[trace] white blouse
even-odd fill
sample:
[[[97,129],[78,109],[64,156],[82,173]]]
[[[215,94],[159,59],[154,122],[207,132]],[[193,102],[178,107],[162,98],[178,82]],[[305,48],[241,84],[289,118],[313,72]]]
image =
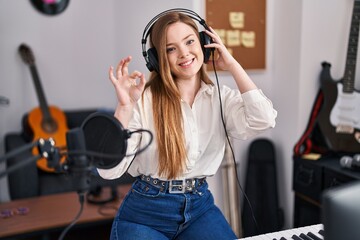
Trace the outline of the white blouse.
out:
[[[185,173],[178,179],[196,178],[200,178],[214,175],[218,169],[224,156],[226,141],[226,137],[221,117],[220,104],[218,90],[216,86],[208,85],[203,82],[191,108],[186,102],[182,101],[182,112],[186,143],[186,148],[188,156]],[[277,115],[277,111],[273,108],[272,102],[259,89],[253,90],[240,94],[239,90],[223,86],[221,88],[221,98],[224,117],[226,127],[229,137],[245,140],[275,126],[275,119]],[[156,178],[167,180],[158,175],[158,146],[156,142],[152,109],[152,100],[150,91],[146,91],[144,96],[143,107],[141,99],[138,102],[128,127],[129,131],[133,131],[139,129],[146,129],[151,131],[154,136],[154,140],[150,146],[144,151],[134,157],[125,157],[118,165],[111,169],[98,169],[100,176],[106,179],[115,179],[120,177],[127,171],[134,177],[144,174]],[[139,147],[140,141],[140,149],[148,144],[150,137],[148,133],[134,134],[128,140],[127,154],[135,153]]]

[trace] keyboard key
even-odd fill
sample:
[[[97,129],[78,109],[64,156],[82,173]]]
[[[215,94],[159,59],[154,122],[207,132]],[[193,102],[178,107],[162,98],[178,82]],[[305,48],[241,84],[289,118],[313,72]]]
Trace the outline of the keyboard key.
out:
[[[317,240],[321,240],[324,238],[320,238],[320,237],[315,235],[315,234],[311,232],[310,231],[307,235],[311,237],[312,239]]]
[[[308,236],[303,233],[301,233],[300,236],[303,240],[314,240],[312,238]]]

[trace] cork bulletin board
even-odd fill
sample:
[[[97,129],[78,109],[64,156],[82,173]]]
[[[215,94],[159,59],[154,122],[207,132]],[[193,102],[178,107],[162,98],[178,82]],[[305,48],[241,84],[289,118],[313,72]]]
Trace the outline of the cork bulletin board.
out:
[[[206,21],[208,25],[215,29],[230,52],[245,69],[265,69],[266,61],[266,0],[206,0]],[[212,66],[208,66],[208,70],[212,70]]]

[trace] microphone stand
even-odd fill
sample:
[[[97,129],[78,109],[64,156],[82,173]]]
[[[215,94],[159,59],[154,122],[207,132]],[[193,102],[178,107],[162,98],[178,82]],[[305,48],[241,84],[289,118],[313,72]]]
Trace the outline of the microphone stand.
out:
[[[55,142],[52,138],[46,139],[40,138],[40,139],[20,147],[0,157],[0,163],[1,163],[24,152],[28,151],[37,146],[39,154],[34,156],[29,157],[18,163],[8,168],[4,171],[0,172],[0,178],[1,178],[29,164],[38,160],[43,157],[47,159],[47,164],[49,168],[54,168],[56,172],[68,172],[79,177],[73,183],[78,192],[85,192],[89,189],[90,183],[90,175],[91,169],[89,161],[85,154],[80,154],[68,156],[66,163],[62,165],[60,163],[61,156],[58,148],[55,147]],[[83,131],[79,128],[76,128],[67,132],[67,146],[69,151],[85,152],[86,148]]]
[[[31,149],[37,147],[39,151],[39,154],[28,158],[17,164],[8,168],[4,171],[0,172],[0,178],[1,178],[26,165],[36,161],[44,156],[47,160],[48,167],[55,168],[55,172],[68,172],[73,174],[76,176],[73,183],[78,192],[80,205],[80,210],[75,218],[62,232],[59,239],[63,239],[66,234],[76,223],[79,219],[83,210],[85,195],[90,186],[90,174],[91,170],[89,161],[85,154],[80,154],[68,156],[67,162],[60,166],[60,154],[59,149],[55,147],[55,141],[51,138],[47,140],[41,138],[38,140],[20,147],[6,154],[0,158],[0,163]],[[86,147],[84,133],[81,128],[74,128],[76,129],[69,130],[66,135],[67,143],[67,147],[69,151],[86,152]]]
[[[73,184],[77,190],[80,205],[80,209],[78,213],[71,223],[63,230],[58,240],[62,240],[70,229],[77,223],[82,213],[84,207],[85,195],[90,187],[90,175],[91,169],[90,164],[88,158],[85,154],[86,148],[84,133],[82,129],[78,128],[75,128],[68,131],[66,135],[67,147],[68,151],[75,151],[84,152],[77,155],[68,155],[67,164],[64,168],[74,175],[74,180]]]
[[[60,155],[58,149],[55,148],[55,141],[51,138],[47,140],[40,138],[38,140],[20,147],[6,154],[0,158],[0,164],[8,159],[18,155],[26,151],[28,151],[35,147],[37,147],[39,151],[39,154],[25,159],[21,162],[15,165],[8,168],[4,171],[0,172],[0,178],[1,178],[26,165],[36,161],[41,158],[44,157],[48,159],[48,166],[54,167],[56,169],[60,169],[60,163],[59,165]]]

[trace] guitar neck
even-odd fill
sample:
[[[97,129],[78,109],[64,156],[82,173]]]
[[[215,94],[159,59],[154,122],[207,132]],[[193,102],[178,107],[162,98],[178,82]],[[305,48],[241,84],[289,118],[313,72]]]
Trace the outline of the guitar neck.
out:
[[[346,93],[352,93],[354,90],[354,86],[356,69],[356,65],[358,46],[359,25],[360,21],[360,2],[359,0],[355,0],[354,3],[352,18],[349,39],[347,53],[345,72],[343,80],[343,92]]]
[[[42,112],[44,121],[49,121],[51,120],[51,116],[44,92],[40,81],[39,76],[37,69],[35,65],[30,65],[30,69],[35,87],[35,89],[37,94],[40,107],[40,108]]]

